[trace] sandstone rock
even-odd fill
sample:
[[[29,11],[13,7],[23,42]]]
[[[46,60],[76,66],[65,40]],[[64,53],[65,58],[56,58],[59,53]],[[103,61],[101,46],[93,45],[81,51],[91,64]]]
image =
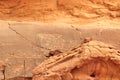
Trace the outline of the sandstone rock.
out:
[[[32,80],[32,77],[24,77],[19,76],[12,78],[6,80]]]
[[[1,66],[0,79],[3,79],[3,74],[4,68],[6,69],[5,74],[7,79],[11,78],[15,78],[17,76],[21,76],[25,75],[27,77],[32,77],[31,70],[39,64],[44,60],[46,59],[46,56],[50,49],[51,50],[59,49],[63,52],[75,46],[80,43],[83,39],[85,37],[91,37],[96,40],[98,40],[109,43],[117,47],[118,48],[120,48],[120,27],[119,29],[120,21],[120,0],[82,0],[84,1],[78,0],[0,0],[0,20],[5,20],[2,22],[0,21],[0,60],[9,64],[6,68],[3,65]],[[63,79],[70,78],[67,80],[72,79],[71,73],[66,73],[66,77],[62,76]],[[85,42],[86,42],[90,41],[87,38]],[[58,79],[62,79],[58,76],[57,80]],[[10,22],[12,21],[19,21],[17,22]],[[52,55],[55,53],[49,53]],[[94,76],[94,73],[90,75]],[[45,22],[47,24],[42,24]]]
[[[5,80],[5,74],[6,64],[2,61],[0,61],[0,74],[1,72],[0,76],[0,80],[3,79]]]
[[[120,55],[119,51],[114,48],[113,46],[97,41],[93,41],[95,40],[89,42],[81,44],[82,45],[76,48],[61,54],[53,56],[46,60],[41,64],[33,70],[33,80],[112,80],[119,80],[120,78]]]
[[[54,50],[50,51],[46,57],[49,57],[60,54],[61,53],[63,53],[59,50]]]
[[[40,46],[54,50],[59,49],[60,51],[65,52],[70,49],[74,48],[77,45],[82,42],[85,37],[90,37],[95,40],[101,41],[112,45],[119,49],[120,47],[120,28],[98,28],[97,26],[89,27],[89,29],[86,25],[86,27],[72,25],[75,27],[71,27],[71,25],[55,24],[46,24],[27,22],[9,22],[11,28],[15,30],[20,34],[26,38],[30,40],[29,41],[24,39],[19,35],[15,32],[10,29],[7,21],[2,21],[4,22],[0,22],[0,27],[1,25],[0,32],[0,61],[2,61],[7,64],[9,64],[6,68],[6,74],[5,72],[6,78],[6,79],[13,78],[17,76],[21,76],[26,75],[26,77],[32,77],[31,71],[43,61],[47,58],[44,57],[50,52],[48,50],[41,48],[38,47]],[[0,71],[0,75],[2,75],[3,76],[1,72]],[[85,42],[87,42],[90,40],[88,39],[86,40],[89,40]],[[34,45],[32,44],[31,43],[31,42],[35,44]],[[24,61],[25,63],[25,68],[24,65]]]
[[[107,24],[107,26],[111,26],[117,22],[117,25],[119,22],[120,18],[120,0],[83,0],[85,1],[77,0],[42,0],[0,0],[0,19],[5,20],[23,21],[34,21],[47,22],[51,23],[55,22],[60,23],[77,24],[83,24],[85,25],[89,23],[92,23],[97,26],[99,24],[103,25]],[[115,27],[116,26],[120,26],[118,25],[113,26]],[[100,19],[100,22],[95,22],[98,21],[99,21]],[[113,23],[113,24],[111,23],[112,21]],[[97,24],[94,24],[95,23]]]

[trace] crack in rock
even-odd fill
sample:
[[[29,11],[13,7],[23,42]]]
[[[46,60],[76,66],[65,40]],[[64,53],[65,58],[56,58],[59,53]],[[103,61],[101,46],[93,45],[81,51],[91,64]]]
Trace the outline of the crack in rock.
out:
[[[47,50],[51,50],[51,49],[41,46],[28,39],[20,33],[14,29],[12,28],[10,23],[8,23],[9,27],[9,29],[16,33],[18,36],[27,41],[31,44],[37,47]]]

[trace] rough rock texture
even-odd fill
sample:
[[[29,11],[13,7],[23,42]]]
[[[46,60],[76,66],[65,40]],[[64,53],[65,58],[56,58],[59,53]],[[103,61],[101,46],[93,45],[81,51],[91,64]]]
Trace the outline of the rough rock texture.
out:
[[[72,25],[46,23],[46,24],[41,23],[23,22],[14,22],[0,21],[0,61],[7,64],[5,73],[6,77],[6,79],[12,79],[20,76],[23,77],[23,76],[27,77],[31,77],[32,75],[31,71],[37,66],[44,60],[47,58],[45,57],[49,52],[57,49],[63,52],[65,52],[73,48],[82,42],[85,37],[90,37],[95,40],[101,41],[112,45],[116,47],[118,50],[120,47],[120,27],[116,27],[112,28],[110,27],[108,28],[104,27],[99,27],[95,26],[91,27],[74,25],[70,26]],[[3,75],[0,71],[0,78],[2,78],[3,80]]]
[[[5,80],[5,69],[7,65],[2,61],[0,61],[0,80],[3,79]]]
[[[19,76],[12,78],[6,80],[32,80],[32,77],[22,77],[24,76],[20,77],[22,76]]]
[[[120,20],[120,0],[83,0],[85,1],[77,0],[0,0],[0,19],[5,20],[23,21],[32,21],[49,22],[55,22],[64,23],[81,24],[87,24],[91,22],[94,22],[98,24],[96,25],[103,24],[107,21],[106,20],[111,20],[109,21],[108,22],[108,25],[112,22],[116,23],[117,22]],[[95,22],[98,21],[102,21],[102,23],[100,22]]]
[[[34,77],[33,75],[33,80],[119,80],[120,78],[120,55],[119,51],[114,48],[113,46],[107,44],[101,43],[103,42],[95,41],[94,40],[87,43],[84,43],[82,44],[78,47],[64,53],[51,57],[50,58],[46,60],[36,68],[33,71]]]
[[[44,60],[46,59],[45,55],[48,55],[49,51],[52,51],[58,49],[63,52],[72,48],[78,44],[86,37],[91,37],[96,40],[97,40],[114,45],[116,48],[120,48],[120,21],[120,0],[67,0],[0,0],[0,20],[3,20],[3,22],[0,21],[0,61],[1,61],[7,64],[5,73],[6,79],[25,79],[22,77],[24,77],[28,78],[32,76],[31,71]],[[3,79],[4,75],[0,71],[0,79]],[[11,21],[19,21],[17,22],[9,22]],[[48,24],[43,24],[43,23],[47,23]],[[37,23],[32,23],[35,22]],[[110,28],[113,27],[115,28]]]

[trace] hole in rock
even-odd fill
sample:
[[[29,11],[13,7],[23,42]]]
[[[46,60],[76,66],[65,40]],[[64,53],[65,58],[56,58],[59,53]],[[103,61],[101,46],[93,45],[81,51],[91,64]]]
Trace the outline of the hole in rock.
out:
[[[95,73],[93,73],[89,76],[91,77],[95,77]]]

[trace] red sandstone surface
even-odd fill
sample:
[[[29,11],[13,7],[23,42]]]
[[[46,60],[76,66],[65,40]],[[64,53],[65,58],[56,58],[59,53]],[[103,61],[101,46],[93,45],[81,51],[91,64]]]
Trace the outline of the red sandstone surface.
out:
[[[0,0],[0,80],[5,80],[3,79],[12,80],[31,80],[33,76],[33,80],[73,80],[112,80],[119,80],[120,72],[119,66],[119,62],[120,56],[119,58],[120,38],[120,0]],[[83,40],[86,36],[98,41],[85,41],[90,43],[84,43],[79,47],[73,50],[70,49],[83,42]],[[107,44],[114,46],[116,48],[113,48]],[[31,73],[34,68],[33,74]]]
[[[64,53],[53,56],[46,60],[42,63],[36,68],[33,71],[33,80],[119,80],[120,78],[120,54],[118,50],[114,49],[114,47],[107,44],[101,43],[103,42],[95,41],[91,41],[87,43],[84,43],[78,47]]]
[[[113,23],[115,26],[113,27],[117,26],[118,23],[119,25],[120,15],[120,0],[83,0],[85,1],[77,0],[0,0],[0,19],[4,20],[21,21],[35,21],[39,22],[56,23],[62,23],[73,24],[86,25],[101,26],[105,25],[109,26],[113,26]]]

